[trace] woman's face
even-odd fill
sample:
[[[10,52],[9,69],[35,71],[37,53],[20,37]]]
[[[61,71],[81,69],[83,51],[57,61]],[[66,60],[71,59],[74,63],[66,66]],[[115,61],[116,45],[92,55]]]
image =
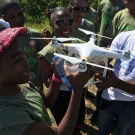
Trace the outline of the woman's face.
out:
[[[54,31],[56,37],[62,37],[69,38],[71,34],[73,28],[74,20],[71,15],[70,13],[63,13],[63,11],[59,11],[54,15],[53,16],[51,20],[51,26],[53,30],[53,33]]]

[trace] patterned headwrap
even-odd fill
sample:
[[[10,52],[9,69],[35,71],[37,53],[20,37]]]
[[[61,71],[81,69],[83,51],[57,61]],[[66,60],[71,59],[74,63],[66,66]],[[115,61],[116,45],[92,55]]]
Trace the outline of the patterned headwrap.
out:
[[[23,27],[20,27],[16,28],[11,28],[5,29],[1,32],[0,33],[0,52],[2,52],[11,45],[11,44],[17,36],[26,32],[27,30],[27,29]]]

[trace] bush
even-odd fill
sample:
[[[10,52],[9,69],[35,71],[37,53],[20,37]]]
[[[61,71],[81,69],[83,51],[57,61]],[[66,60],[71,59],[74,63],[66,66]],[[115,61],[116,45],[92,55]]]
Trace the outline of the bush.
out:
[[[51,8],[59,6],[66,6],[68,4],[68,0],[19,0],[20,4],[21,3],[24,10],[25,15],[27,19],[27,21],[35,23],[42,23],[45,19],[45,17],[44,12],[46,8]],[[98,5],[101,0],[94,0],[93,4],[92,5],[93,8],[96,9],[97,9]],[[1,3],[1,0],[0,1]]]

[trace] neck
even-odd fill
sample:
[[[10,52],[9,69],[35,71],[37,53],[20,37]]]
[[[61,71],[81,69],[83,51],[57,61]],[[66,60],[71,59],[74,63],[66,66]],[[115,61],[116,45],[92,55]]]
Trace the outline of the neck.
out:
[[[128,12],[130,15],[135,16],[135,8],[131,9],[129,9]]]
[[[20,91],[21,93],[21,86],[18,84],[14,85],[8,84],[1,84],[0,82],[0,95],[14,95],[19,93]]]
[[[75,21],[74,27],[75,26],[81,26],[82,21]]]

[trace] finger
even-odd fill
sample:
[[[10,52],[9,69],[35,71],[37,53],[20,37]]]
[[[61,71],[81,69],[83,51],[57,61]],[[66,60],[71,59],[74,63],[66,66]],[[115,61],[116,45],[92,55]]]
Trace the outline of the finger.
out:
[[[68,71],[66,66],[64,64],[64,71],[66,76],[69,76],[70,74]]]

